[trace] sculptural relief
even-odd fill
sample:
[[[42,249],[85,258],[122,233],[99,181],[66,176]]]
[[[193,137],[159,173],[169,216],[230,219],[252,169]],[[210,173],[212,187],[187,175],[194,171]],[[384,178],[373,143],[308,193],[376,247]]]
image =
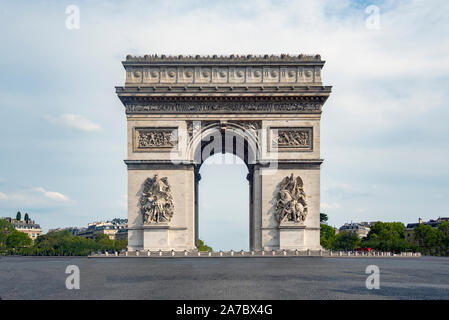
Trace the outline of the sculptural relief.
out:
[[[289,113],[317,113],[321,112],[321,103],[282,102],[256,103],[247,102],[241,103],[215,102],[189,102],[179,103],[169,102],[165,103],[159,102],[154,103],[140,104],[126,104],[126,113],[165,113],[276,113],[280,112]]]
[[[177,140],[177,130],[174,128],[135,128],[135,151],[141,150],[159,148],[172,148],[176,146]]]
[[[144,183],[143,190],[140,200],[140,209],[144,224],[163,223],[169,223],[173,215],[174,209],[170,186],[166,177],[160,179],[157,174],[152,178],[147,178]]]
[[[294,150],[295,149],[303,149],[312,150],[312,128],[271,128],[271,130],[275,130],[278,132],[272,132],[271,137],[272,143],[272,147],[280,149],[286,148]]]
[[[295,178],[292,173],[290,177],[286,177],[282,180],[279,191],[277,196],[276,209],[276,218],[279,223],[288,221],[295,222],[304,222],[306,218],[308,210],[307,207],[306,196],[303,187],[303,181],[299,176]]]

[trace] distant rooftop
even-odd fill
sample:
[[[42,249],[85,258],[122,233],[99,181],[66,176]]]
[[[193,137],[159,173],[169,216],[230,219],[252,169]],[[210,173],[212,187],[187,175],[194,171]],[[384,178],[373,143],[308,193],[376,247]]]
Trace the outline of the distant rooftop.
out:
[[[412,229],[416,227],[421,224],[425,225],[429,225],[432,227],[437,228],[439,224],[445,221],[449,221],[449,217],[439,217],[439,218],[435,220],[431,219],[428,221],[424,222],[421,220],[420,222],[416,223],[411,223],[407,224],[406,228],[408,229]]]
[[[29,222],[24,221],[20,221],[13,219],[12,218],[10,222],[16,229],[18,228],[27,229],[25,228],[34,229],[39,229],[41,228],[39,224],[37,224],[32,220],[27,221]]]

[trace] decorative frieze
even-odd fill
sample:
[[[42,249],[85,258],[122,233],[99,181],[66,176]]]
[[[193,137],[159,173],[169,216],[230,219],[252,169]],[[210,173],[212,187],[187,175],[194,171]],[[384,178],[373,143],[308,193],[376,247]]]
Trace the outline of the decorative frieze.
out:
[[[279,223],[286,222],[295,222],[300,223],[305,221],[308,211],[306,197],[303,187],[303,181],[299,176],[295,178],[293,174],[289,177],[285,177],[280,184],[279,191],[277,195],[275,211],[276,219]]]
[[[218,101],[204,102],[192,102],[188,101],[182,102],[162,102],[150,102],[143,104],[126,104],[126,113],[130,114],[149,113],[320,113],[321,109],[322,103],[318,102],[262,102],[258,103],[246,102],[222,102]]]
[[[163,67],[159,68],[145,67],[129,67],[127,70],[126,85],[152,85],[175,84],[210,84],[214,83],[221,84],[256,84],[260,83],[269,84],[291,84],[302,83],[321,84],[320,72],[320,68],[304,68],[300,67],[287,69],[276,67],[255,67],[237,68],[227,67],[219,68],[197,67],[196,72],[191,68],[187,69],[182,67]]]
[[[139,128],[134,128],[134,152],[145,151],[154,151],[167,149],[170,150],[177,146],[178,138],[178,132],[177,128],[159,128],[143,127]]]
[[[274,149],[280,151],[309,151],[313,149],[313,127],[270,127],[269,140],[270,138],[270,149]]]

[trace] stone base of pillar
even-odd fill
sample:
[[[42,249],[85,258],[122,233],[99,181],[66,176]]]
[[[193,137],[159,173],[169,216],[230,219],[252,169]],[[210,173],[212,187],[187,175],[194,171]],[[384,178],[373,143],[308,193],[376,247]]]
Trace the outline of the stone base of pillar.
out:
[[[144,250],[149,250],[153,251],[162,250],[171,250],[169,238],[169,225],[160,223],[156,225],[145,225],[143,230],[143,234]]]
[[[279,249],[282,250],[299,249],[297,250],[306,249],[305,236],[305,226],[301,225],[298,225],[298,223],[290,222],[282,222],[279,227]]]
[[[295,222],[282,222],[279,227],[279,249],[282,250],[306,250],[304,249],[318,250],[322,249],[319,242],[317,243],[311,243],[315,237],[310,233],[314,232],[305,226]]]

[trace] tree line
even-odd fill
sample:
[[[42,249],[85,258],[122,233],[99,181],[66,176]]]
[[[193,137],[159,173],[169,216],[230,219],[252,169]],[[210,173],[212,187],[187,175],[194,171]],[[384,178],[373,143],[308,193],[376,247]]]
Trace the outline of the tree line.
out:
[[[348,231],[344,231],[337,234],[334,228],[325,224],[321,224],[320,242],[322,247],[329,250],[342,250],[351,251],[360,248],[369,248],[379,251],[399,253],[407,251],[420,252],[425,255],[449,256],[449,221],[444,221],[436,229],[429,225],[420,224],[413,229],[413,233],[409,240],[405,238],[405,225],[400,222],[377,222],[371,227],[367,237],[361,239],[357,234]]]
[[[327,218],[326,214],[321,214],[320,219],[322,223],[320,237],[321,247],[330,250],[342,250],[351,251],[360,248],[369,248],[380,251],[397,253],[407,251],[420,252],[425,255],[449,256],[449,221],[442,222],[437,228],[424,224],[420,224],[413,229],[413,236],[409,239],[405,238],[405,225],[400,222],[377,222],[371,227],[367,237],[361,239],[357,234],[348,231],[344,231],[337,234],[334,228],[326,224]],[[50,232],[37,238],[34,242],[25,233],[17,231],[7,219],[0,219],[0,255],[32,255],[55,256],[86,256],[93,252],[110,252],[126,250],[127,246],[127,239],[121,240],[111,240],[106,234],[100,234],[91,239],[75,236],[66,230]],[[206,245],[200,239],[199,244],[199,251],[212,251],[212,248]]]
[[[9,221],[5,219],[0,219],[0,255],[21,255],[44,256],[86,256],[93,252],[101,251],[102,252],[106,251],[111,252],[123,250],[127,248],[127,239],[121,240],[111,240],[107,235],[103,234],[96,235],[94,239],[90,239],[72,235],[69,231],[65,230],[50,232],[37,238],[34,242],[25,233],[15,230]]]
[[[121,240],[111,240],[107,235],[103,234],[96,235],[94,239],[90,239],[73,235],[67,230],[56,231],[50,232],[37,238],[34,243],[25,233],[16,230],[8,220],[4,219],[0,219],[0,255],[20,255],[43,256],[86,256],[93,252],[113,252],[127,249],[127,239]],[[211,247],[206,245],[202,240],[198,240],[198,251],[214,251]],[[20,220],[19,214],[17,217]]]

